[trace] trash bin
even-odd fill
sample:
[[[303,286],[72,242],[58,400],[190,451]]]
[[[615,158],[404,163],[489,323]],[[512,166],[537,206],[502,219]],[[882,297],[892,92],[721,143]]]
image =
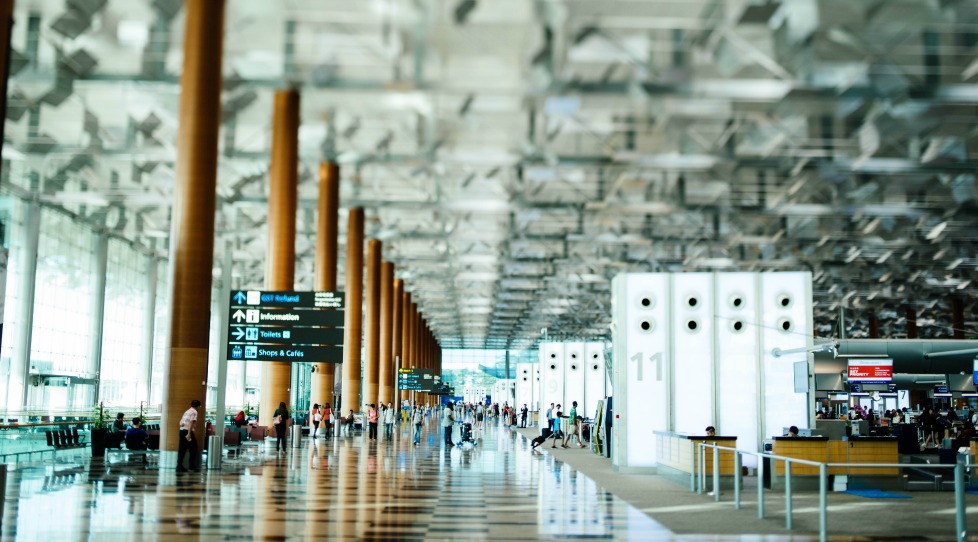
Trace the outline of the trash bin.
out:
[[[293,426],[291,432],[291,446],[294,448],[300,448],[302,444],[302,433],[301,428]]]
[[[207,469],[216,470],[221,469],[223,448],[223,437],[218,435],[213,435],[208,437]]]

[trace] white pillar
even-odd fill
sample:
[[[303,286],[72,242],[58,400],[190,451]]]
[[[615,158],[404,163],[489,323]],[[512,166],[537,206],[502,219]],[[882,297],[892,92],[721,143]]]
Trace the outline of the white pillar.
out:
[[[27,406],[31,346],[38,250],[40,230],[41,208],[38,201],[34,200],[25,205],[24,236],[21,254],[20,301],[18,320],[16,350],[12,354],[10,382],[16,384],[13,391],[8,381],[8,392],[7,409],[15,409]],[[16,386],[19,383],[19,394]],[[11,396],[10,391],[16,394]]]

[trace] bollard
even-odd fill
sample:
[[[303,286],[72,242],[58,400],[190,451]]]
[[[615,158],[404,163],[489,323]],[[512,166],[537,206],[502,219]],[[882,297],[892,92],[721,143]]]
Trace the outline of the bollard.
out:
[[[208,438],[207,468],[210,470],[221,470],[223,447],[223,437],[219,435],[213,435]]]
[[[291,433],[291,444],[292,448],[300,448],[302,445],[302,432],[301,427],[293,426]]]

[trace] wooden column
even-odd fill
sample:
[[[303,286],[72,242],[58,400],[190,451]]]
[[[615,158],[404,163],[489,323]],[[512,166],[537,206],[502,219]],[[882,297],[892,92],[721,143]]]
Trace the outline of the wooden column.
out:
[[[403,279],[394,279],[392,297],[393,303],[392,307],[391,338],[391,364],[394,375],[394,379],[392,385],[392,399],[395,403],[395,408],[399,408],[400,394],[396,393],[397,387],[397,373],[396,371],[398,359],[402,356],[402,323],[403,319],[402,308],[404,292],[403,291]]]
[[[0,111],[6,111],[8,90],[8,86],[10,63],[9,63],[11,48],[11,34],[13,23],[13,12],[15,0],[6,0],[0,3]],[[2,151],[5,129],[5,122],[0,122],[0,151]]]
[[[413,296],[407,293],[407,297],[404,303],[404,367],[414,367],[414,313],[411,309],[411,299]],[[405,398],[414,400],[414,392],[406,392]],[[412,401],[411,405],[413,408],[414,404]]]
[[[384,262],[381,267],[380,290],[379,371],[380,369],[379,382],[378,404],[393,403],[394,368],[391,352],[392,354],[393,295],[394,265],[389,262]]]
[[[371,239],[368,243],[366,264],[367,268],[365,305],[366,309],[366,324],[364,353],[365,357],[364,364],[365,371],[363,389],[363,404],[377,404],[379,390],[380,338],[380,297],[381,287],[380,283],[382,246],[382,241]]]
[[[412,337],[411,348],[412,366],[418,368],[422,368],[420,354],[420,345],[421,313],[419,312],[417,303],[412,303]],[[420,393],[415,393],[415,400],[420,401],[424,401],[427,399]]]
[[[272,291],[286,291],[294,289],[298,164],[299,94],[293,90],[276,91],[274,98],[268,206],[268,247],[266,257],[265,289]],[[273,414],[281,402],[290,406],[291,362],[268,362],[261,365],[261,399],[259,417],[259,424],[271,427]]]
[[[965,337],[964,304],[962,298],[955,296],[951,297],[952,315],[952,326],[953,338],[957,340],[963,340]]]
[[[349,210],[347,235],[345,319],[344,324],[344,358],[342,372],[342,406],[344,415],[351,410],[358,411],[361,404],[361,396],[360,392],[363,301],[363,274],[364,256],[363,252],[364,230],[364,214],[362,208],[354,208]]]
[[[169,252],[171,256],[169,346],[164,375],[165,386],[161,428],[162,450],[178,451],[179,420],[195,398],[201,402],[198,419],[201,423],[198,444],[203,442],[203,417],[206,388],[213,260],[218,144],[221,109],[222,60],[225,4],[223,0],[187,0],[185,7],[184,54],[181,81],[174,198]]]
[[[410,311],[411,303],[411,293],[404,291],[402,295],[401,308],[401,367],[411,367],[410,362],[410,337],[411,315]],[[400,391],[401,402],[410,399],[410,392],[404,391]]]
[[[338,227],[338,218],[340,175],[338,165],[332,162],[321,163],[319,169],[319,182],[317,236],[315,271],[315,291],[337,291]],[[326,363],[315,363],[311,383],[311,403],[334,403],[335,369],[337,363],[342,363],[342,359],[333,359]]]
[[[916,311],[912,305],[909,304],[905,306],[905,311],[907,326],[907,339],[914,339],[918,338],[918,332],[916,322]]]

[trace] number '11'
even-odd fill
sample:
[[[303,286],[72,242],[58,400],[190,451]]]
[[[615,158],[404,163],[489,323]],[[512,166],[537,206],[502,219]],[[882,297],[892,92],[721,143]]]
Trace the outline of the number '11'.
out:
[[[662,381],[662,352],[656,352],[649,357],[649,362],[655,364],[656,368],[656,381]],[[642,352],[638,352],[629,359],[637,363],[637,381],[643,381],[644,379],[643,365],[644,355]]]

